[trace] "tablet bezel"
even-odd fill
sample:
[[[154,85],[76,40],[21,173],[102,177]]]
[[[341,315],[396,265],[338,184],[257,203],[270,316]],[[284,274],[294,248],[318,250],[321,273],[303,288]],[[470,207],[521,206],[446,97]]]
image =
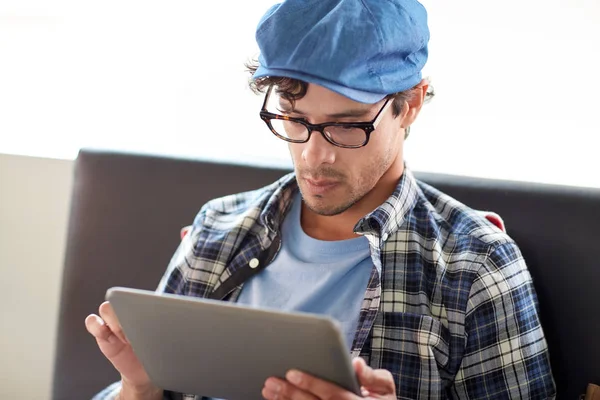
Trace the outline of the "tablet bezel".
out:
[[[271,376],[283,377],[286,371],[293,368],[299,369],[345,388],[360,396],[360,389],[343,336],[337,322],[328,317],[320,315],[251,307],[234,303],[114,286],[107,291],[106,298],[111,304],[130,343],[154,384],[166,390],[231,400],[242,399],[262,399],[261,392],[265,379]]]

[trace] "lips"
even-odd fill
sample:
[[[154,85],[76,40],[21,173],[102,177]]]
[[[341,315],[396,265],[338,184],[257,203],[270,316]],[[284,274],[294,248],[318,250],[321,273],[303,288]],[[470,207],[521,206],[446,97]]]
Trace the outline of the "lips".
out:
[[[315,180],[307,178],[302,178],[306,184],[306,188],[311,194],[318,195],[326,194],[328,192],[334,189],[340,182],[329,180]]]

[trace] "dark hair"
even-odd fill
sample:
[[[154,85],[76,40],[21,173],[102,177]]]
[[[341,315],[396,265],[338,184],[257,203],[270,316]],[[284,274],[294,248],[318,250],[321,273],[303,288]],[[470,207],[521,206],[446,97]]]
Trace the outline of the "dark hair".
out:
[[[293,107],[296,100],[302,99],[306,94],[308,86],[306,82],[294,78],[271,76],[254,79],[250,79],[249,84],[251,90],[257,94],[265,93],[270,86],[273,86],[276,93],[291,103]],[[412,88],[405,91],[388,95],[386,98],[393,99],[392,109],[394,117],[400,116],[404,103],[409,101],[416,88]],[[257,59],[253,59],[245,64],[248,72],[253,75],[259,67],[259,63]],[[431,84],[428,88],[424,101],[428,102],[435,96],[435,92]],[[409,135],[410,127],[407,127],[405,138]]]

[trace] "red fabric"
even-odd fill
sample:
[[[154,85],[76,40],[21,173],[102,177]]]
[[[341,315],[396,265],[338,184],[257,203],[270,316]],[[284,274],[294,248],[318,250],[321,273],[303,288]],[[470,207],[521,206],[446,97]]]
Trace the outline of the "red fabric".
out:
[[[490,213],[492,214],[487,214],[485,215],[486,219],[492,223],[500,229],[505,232],[506,231],[504,223],[502,219],[496,214]]]
[[[185,226],[187,227],[183,227],[180,231],[180,237],[182,241],[191,229],[191,226]]]

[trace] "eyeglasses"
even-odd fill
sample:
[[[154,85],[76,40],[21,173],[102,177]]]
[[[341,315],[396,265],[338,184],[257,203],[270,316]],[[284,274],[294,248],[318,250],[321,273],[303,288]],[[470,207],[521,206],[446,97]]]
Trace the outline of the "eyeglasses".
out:
[[[328,122],[320,124],[312,124],[303,118],[296,118],[273,113],[267,111],[267,106],[273,87],[272,85],[268,90],[260,113],[260,117],[267,125],[274,135],[283,140],[293,143],[304,143],[309,142],[312,132],[320,132],[323,137],[331,144],[343,148],[359,148],[365,146],[369,141],[371,133],[375,130],[385,112],[393,102],[388,98],[372,121],[368,122]]]

